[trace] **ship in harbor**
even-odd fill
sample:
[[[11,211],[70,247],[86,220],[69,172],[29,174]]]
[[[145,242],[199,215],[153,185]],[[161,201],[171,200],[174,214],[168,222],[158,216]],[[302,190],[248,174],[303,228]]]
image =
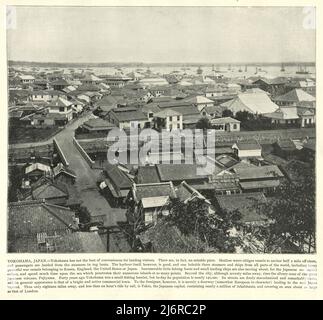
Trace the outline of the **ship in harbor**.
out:
[[[297,69],[296,74],[309,74],[309,71],[307,71],[306,66],[303,66],[299,65],[298,67],[298,71]]]
[[[280,71],[282,72],[285,72],[285,68],[283,63],[282,62],[281,69]]]

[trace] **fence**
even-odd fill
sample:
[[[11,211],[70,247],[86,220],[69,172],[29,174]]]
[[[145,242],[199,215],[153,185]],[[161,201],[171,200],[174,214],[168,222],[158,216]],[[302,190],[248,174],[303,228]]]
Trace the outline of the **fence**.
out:
[[[53,142],[54,147],[60,156],[62,162],[67,168],[69,165],[69,164],[65,156],[56,139],[54,137]]]
[[[84,158],[91,168],[92,168],[92,167],[95,163],[86,152],[75,138],[73,136],[73,143],[76,147],[80,153],[83,158]]]

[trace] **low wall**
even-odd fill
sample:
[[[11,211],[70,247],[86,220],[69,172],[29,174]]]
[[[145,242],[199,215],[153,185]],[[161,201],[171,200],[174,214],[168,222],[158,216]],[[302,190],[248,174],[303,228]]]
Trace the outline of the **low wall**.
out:
[[[82,147],[75,138],[74,136],[73,138],[73,143],[76,147],[77,148],[81,155],[86,161],[91,168],[93,168],[91,167],[95,164],[95,160],[94,162]]]
[[[60,156],[62,162],[67,168],[69,165],[69,164],[65,156],[56,139],[54,137],[53,142],[54,147]]]
[[[243,141],[255,139],[261,144],[271,144],[280,139],[288,139],[288,138],[296,140],[306,138],[304,137],[315,138],[315,128],[301,128],[297,129],[289,129],[273,130],[251,131],[230,132],[220,133],[215,134],[215,147],[228,146],[232,146],[233,143],[237,141]],[[108,147],[107,138],[98,138],[94,139],[80,140],[79,142],[84,150],[91,153],[100,152],[106,152]],[[160,140],[155,142],[160,144],[160,151],[161,149],[161,137]],[[194,147],[194,138],[192,142],[192,147]],[[206,148],[206,139],[204,139],[205,146]],[[132,147],[128,145],[128,150]],[[113,144],[111,141],[111,145]],[[170,149],[172,150],[172,146]]]

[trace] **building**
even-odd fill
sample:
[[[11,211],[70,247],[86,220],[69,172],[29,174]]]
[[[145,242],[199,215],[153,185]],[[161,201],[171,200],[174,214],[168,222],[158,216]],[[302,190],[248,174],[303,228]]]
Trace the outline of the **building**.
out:
[[[289,82],[285,84],[285,89],[286,87],[287,92],[293,89],[297,88],[301,89],[311,95],[315,96],[316,94],[316,84],[315,80],[311,79],[296,79],[294,80]]]
[[[9,203],[8,210],[8,252],[24,253],[51,252],[55,252],[56,250],[53,240],[57,239],[58,237],[67,235],[78,230],[78,220],[75,215],[75,212],[67,208],[48,203],[44,200],[33,200],[31,201],[24,201],[12,203]]]
[[[93,74],[86,74],[80,81],[83,83],[81,84],[90,85],[98,85],[103,82],[103,79],[98,77]]]
[[[50,176],[51,174],[51,170],[50,166],[40,163],[36,162],[29,165],[25,168],[25,175],[28,180],[32,181],[36,181],[40,178],[46,176]]]
[[[243,192],[267,192],[274,191],[280,186],[280,182],[284,176],[280,169],[275,165],[267,165],[265,166],[245,168],[238,167],[233,170],[237,173],[239,177],[240,185]]]
[[[142,129],[148,127],[150,127],[150,122],[147,116],[141,111],[136,108],[128,107],[119,107],[121,108],[112,109],[108,114],[106,118],[106,119],[114,125],[120,128],[121,129],[126,129],[135,128]]]
[[[218,118],[222,117],[223,108],[213,105],[215,106],[206,107],[202,109],[201,114],[202,116],[212,118]]]
[[[261,114],[273,112],[278,109],[278,105],[271,101],[267,94],[263,93],[241,93],[235,98],[231,100],[221,104],[221,106],[226,108],[232,111],[234,115],[239,111],[247,111],[254,114]]]
[[[58,79],[56,80],[50,84],[53,88],[55,90],[62,90],[70,85],[69,84],[65,79]]]
[[[297,88],[288,92],[273,99],[274,102],[279,106],[297,106],[304,102],[311,104],[312,104],[313,107],[315,104],[316,98],[303,90],[299,88]]]
[[[74,184],[76,179],[76,173],[72,170],[68,168],[61,163],[58,163],[53,169],[53,177],[55,181],[56,182],[66,184]]]
[[[283,107],[279,107],[275,112],[269,113],[262,115],[267,118],[271,119],[271,123],[278,125],[283,125],[299,127],[305,127],[312,126],[316,123],[315,111],[314,109],[298,107],[290,106],[285,106]]]
[[[73,232],[60,237],[57,237],[54,242],[55,250],[56,253],[106,253],[107,249],[100,236],[97,232]]]
[[[159,178],[161,182],[165,182],[170,181],[175,185],[179,185],[182,181],[186,181],[190,185],[199,190],[199,186],[203,185],[209,181],[209,176],[201,170],[199,170],[198,165],[194,164],[157,164],[156,167]]]
[[[183,118],[182,114],[178,112],[171,109],[165,109],[155,114],[154,117],[155,128],[159,130],[166,129],[164,130],[170,131],[179,129],[179,130],[183,129]]]
[[[57,205],[66,206],[68,202],[69,197],[69,193],[66,185],[58,182],[55,182],[48,178],[41,178],[31,186],[31,194],[25,198],[28,200],[39,200],[44,199],[48,203]]]
[[[105,120],[100,118],[96,118],[94,119],[90,119],[82,124],[77,130],[77,134],[82,133],[89,133],[94,136],[92,137],[101,136],[106,136],[109,132],[111,130],[116,127],[116,126]]]
[[[144,78],[139,80],[139,83],[145,86],[145,87],[149,87],[160,86],[168,86],[169,84],[167,80],[163,78],[159,78],[155,77],[153,78]]]
[[[253,82],[253,84],[257,85],[257,87],[271,94],[271,95],[275,95],[282,94],[285,90],[285,84],[289,81],[285,78],[281,77],[276,77],[278,78],[271,79],[261,78]]]
[[[262,148],[258,141],[254,140],[255,141],[239,141],[233,144],[232,149],[234,150],[237,157],[242,160],[245,160],[249,158],[255,158],[262,159]]]
[[[195,106],[198,110],[200,112],[206,107],[212,107],[214,104],[213,100],[211,100],[203,96],[196,96],[191,98],[185,99],[186,101],[187,102]]]
[[[55,100],[61,97],[62,98],[67,99],[67,97],[66,93],[60,91],[54,90],[40,90],[38,91],[33,91],[31,94],[31,100],[35,102],[49,102],[53,100]]]
[[[103,81],[110,86],[112,88],[123,88],[126,84],[127,83],[133,79],[129,77],[121,75],[105,75],[107,76],[101,76],[101,78],[105,80]]]
[[[134,215],[140,218],[144,225],[153,225],[157,223],[158,217],[160,215],[169,215],[169,209],[170,199],[176,198],[176,193],[172,182],[163,182],[161,183],[139,184],[134,183],[132,189],[130,197],[130,201],[132,201],[134,206]],[[128,221],[133,222],[133,217],[128,216]]]
[[[61,119],[57,120],[56,123],[59,124],[65,124],[73,119],[73,114],[72,103],[69,101],[63,98],[60,97],[56,99],[49,102],[49,104],[48,108],[49,114],[52,114],[61,116]]]
[[[298,150],[296,147],[295,143],[290,139],[280,139],[273,143],[274,153],[281,157],[287,159],[285,160],[289,160],[293,158],[298,154]]]
[[[123,206],[125,205],[128,194],[132,187],[133,182],[127,174],[116,165],[113,165],[108,163],[103,171],[99,185],[104,194],[107,198],[111,205],[115,207],[119,206]]]
[[[230,117],[225,117],[221,118],[211,119],[210,121],[212,125],[212,128],[216,130],[216,131],[231,132],[235,132],[240,131],[240,121],[232,118]]]
[[[18,77],[18,81],[19,80],[21,84],[31,84],[35,82],[35,78],[33,76],[29,75],[19,75]]]

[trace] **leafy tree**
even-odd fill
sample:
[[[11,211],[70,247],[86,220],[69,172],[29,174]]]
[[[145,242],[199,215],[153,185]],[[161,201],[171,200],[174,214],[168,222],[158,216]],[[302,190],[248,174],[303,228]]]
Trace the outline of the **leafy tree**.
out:
[[[238,111],[236,114],[236,119],[242,122],[244,122],[248,121],[253,120],[255,119],[255,115],[254,114],[244,110],[245,111]]]
[[[267,236],[267,242],[269,246],[277,237],[289,239],[298,244],[299,248],[304,252],[306,250],[310,251],[314,249],[315,252],[315,225],[316,221],[315,216],[315,180],[314,169],[310,172],[304,171],[304,175],[303,183],[291,183],[282,185],[274,200],[266,205],[266,209],[269,213],[269,217],[275,222],[270,225]]]
[[[196,124],[196,129],[211,129],[212,127],[212,125],[209,119],[205,117],[201,118]]]
[[[224,111],[223,109],[222,116],[223,117],[233,117],[233,112],[229,109],[225,109]]]
[[[171,209],[172,207],[171,213],[168,218],[171,222],[175,224],[182,233],[186,235],[192,235],[209,246],[214,248],[219,252],[234,252],[236,243],[235,239],[229,235],[229,230],[233,225],[231,218],[231,215],[221,219],[215,215],[209,214],[208,209],[208,205],[202,200],[197,198],[187,203],[184,203],[177,199],[172,200]]]
[[[91,220],[91,216],[89,211],[86,206],[81,206],[78,211],[77,213],[79,218],[80,223],[82,224],[86,224],[90,222]]]

